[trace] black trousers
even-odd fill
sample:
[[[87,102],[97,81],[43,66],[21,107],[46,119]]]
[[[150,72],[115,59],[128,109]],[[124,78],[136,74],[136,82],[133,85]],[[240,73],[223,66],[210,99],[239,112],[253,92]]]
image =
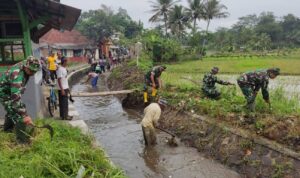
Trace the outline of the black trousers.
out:
[[[62,97],[61,90],[58,90],[59,106],[60,113],[60,117],[64,120],[66,120],[68,116],[68,101],[69,89],[65,89],[64,92],[65,90],[65,95],[63,96]]]
[[[56,70],[50,70],[50,77],[53,82],[55,79],[57,79],[57,77]]]

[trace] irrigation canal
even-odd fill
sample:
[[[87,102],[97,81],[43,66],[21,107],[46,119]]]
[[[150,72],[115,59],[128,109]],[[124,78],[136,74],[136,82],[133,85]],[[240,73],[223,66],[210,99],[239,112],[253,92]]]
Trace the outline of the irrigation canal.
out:
[[[75,107],[79,113],[81,119],[85,120],[90,129],[110,158],[116,165],[122,168],[129,177],[134,178],[158,178],[162,177],[173,178],[236,178],[240,177],[237,173],[210,159],[205,158],[196,149],[187,147],[180,143],[178,147],[169,147],[166,143],[166,137],[170,137],[162,133],[158,133],[158,145],[152,148],[144,148],[142,133],[140,124],[142,113],[132,110],[124,110],[121,104],[117,98],[113,96],[100,96],[98,97],[88,97],[76,98]],[[99,79],[97,89],[93,89],[88,85],[75,84],[71,90],[75,92],[91,92],[108,91],[104,80]]]

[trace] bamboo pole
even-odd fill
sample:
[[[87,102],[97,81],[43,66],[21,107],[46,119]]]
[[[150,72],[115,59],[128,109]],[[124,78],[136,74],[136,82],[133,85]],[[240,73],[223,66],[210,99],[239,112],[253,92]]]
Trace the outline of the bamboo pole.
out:
[[[72,91],[72,97],[86,97],[101,96],[113,95],[122,94],[126,94],[134,92],[134,90],[122,90],[118,91],[113,91],[97,92],[90,93],[84,92],[77,92],[73,93]]]

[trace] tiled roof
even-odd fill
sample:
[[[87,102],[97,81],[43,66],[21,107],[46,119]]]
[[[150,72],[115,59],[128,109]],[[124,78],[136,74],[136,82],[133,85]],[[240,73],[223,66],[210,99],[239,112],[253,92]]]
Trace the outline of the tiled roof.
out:
[[[76,30],[68,31],[60,31],[53,29],[52,29],[41,38],[40,39],[40,43],[55,44],[69,44],[80,45],[84,45],[91,44],[91,41],[86,37]]]

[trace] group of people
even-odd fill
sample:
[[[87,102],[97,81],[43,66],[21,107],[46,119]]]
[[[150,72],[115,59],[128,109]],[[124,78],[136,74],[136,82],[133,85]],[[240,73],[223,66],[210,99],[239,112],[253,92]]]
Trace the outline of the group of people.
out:
[[[68,115],[68,101],[70,93],[69,85],[67,80],[68,70],[67,71],[68,58],[62,55],[60,51],[55,54],[52,50],[47,58],[41,57],[40,61],[42,66],[43,77],[43,81],[47,84],[51,84],[52,81],[52,85],[57,85],[58,92],[59,106],[60,118],[63,120],[70,120],[73,118],[72,117]],[[51,78],[51,83],[50,81]]]
[[[238,77],[237,82],[241,90],[247,101],[246,108],[251,112],[255,111],[255,100],[258,92],[261,88],[263,98],[266,103],[270,104],[269,93],[268,89],[269,79],[275,79],[280,73],[280,68],[268,68],[270,69],[258,70],[252,71],[244,73]],[[166,107],[167,103],[164,99],[159,99],[157,103],[155,102],[147,106],[144,110],[144,117],[141,123],[143,132],[144,140],[146,145],[152,145],[156,144],[155,128],[157,128],[159,117],[160,119],[161,111]],[[206,98],[213,99],[219,99],[221,95],[220,91],[216,87],[216,83],[223,85],[235,85],[235,84],[225,81],[218,79],[216,75],[220,72],[218,67],[213,67],[210,72],[204,75],[202,88],[201,89],[203,94]],[[145,74],[144,95],[144,103],[148,103],[148,85],[152,88],[151,92],[151,96],[155,97],[157,93],[157,89],[162,88],[162,81],[160,77],[162,72],[166,70],[166,66],[154,66],[150,71]]]
[[[121,55],[113,56],[111,52],[110,52],[108,57],[104,56],[106,55],[101,55],[99,59],[100,60],[96,60],[94,56],[95,55],[88,55],[88,62],[91,66],[91,68],[90,70],[95,72],[102,73],[106,73],[104,72],[109,71],[113,68],[125,61],[125,55]]]
[[[246,108],[251,112],[255,111],[255,100],[258,93],[261,88],[262,95],[264,100],[267,104],[270,104],[268,87],[269,81],[269,79],[275,79],[279,74],[280,76],[280,69],[278,68],[270,68],[268,69],[264,69],[246,72],[239,76],[237,80],[237,83],[241,90],[247,101]],[[215,85],[217,83],[223,85],[236,85],[234,84],[226,81],[220,80],[216,76],[219,71],[219,67],[213,67],[210,73],[206,74],[203,79],[203,83],[202,90],[204,95],[209,98],[214,99],[219,99],[221,95],[220,90],[219,92]]]
[[[68,96],[70,92],[67,77],[67,65],[68,59],[62,56],[58,53],[57,58],[55,58],[53,53],[51,53],[47,60],[43,59],[39,60],[32,56],[30,56],[25,60],[16,64],[8,69],[6,72],[0,74],[0,102],[4,107],[6,111],[5,119],[3,129],[6,132],[10,132],[15,129],[17,141],[21,143],[29,143],[29,134],[28,134],[33,127],[33,123],[31,118],[28,114],[26,110],[25,104],[21,100],[21,96],[24,92],[26,88],[26,85],[29,80],[29,78],[42,68],[43,72],[50,72],[51,81],[55,82],[57,79],[57,85],[59,97],[59,101],[60,115],[61,119],[68,120],[72,119],[72,117],[68,116]],[[60,59],[60,65],[55,61]],[[47,80],[49,83],[51,82]]]

